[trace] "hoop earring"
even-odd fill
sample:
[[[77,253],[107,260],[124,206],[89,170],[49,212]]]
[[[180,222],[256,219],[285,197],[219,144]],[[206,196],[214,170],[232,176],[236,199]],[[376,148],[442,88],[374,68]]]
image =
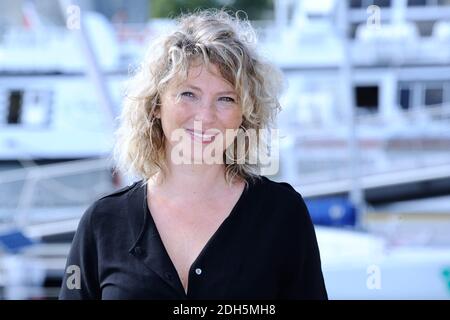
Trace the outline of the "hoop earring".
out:
[[[243,159],[234,159],[234,156],[233,158],[228,156],[228,150],[229,150],[228,148],[225,152],[225,154],[226,158],[232,160],[232,161],[237,163],[239,161]],[[245,159],[247,156],[249,152],[249,148],[248,150],[247,148],[243,158],[244,160],[244,165],[245,163]],[[239,128],[241,129],[242,128],[245,133],[246,136],[247,132],[247,129],[243,126],[241,125]],[[234,147],[234,143],[233,141],[233,145]],[[245,145],[245,142],[244,143]]]

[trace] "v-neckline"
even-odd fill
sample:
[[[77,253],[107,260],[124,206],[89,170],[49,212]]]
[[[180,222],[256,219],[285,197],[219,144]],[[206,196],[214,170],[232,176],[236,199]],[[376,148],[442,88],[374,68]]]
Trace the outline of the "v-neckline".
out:
[[[146,184],[144,190],[144,204],[147,216],[151,224],[154,229],[154,236],[156,236],[159,245],[162,251],[168,260],[171,268],[174,272],[179,286],[184,294],[185,299],[189,296],[189,287],[192,282],[191,281],[190,277],[193,268],[197,263],[205,254],[205,253],[212,244],[215,239],[223,230],[230,219],[236,215],[241,204],[249,191],[251,187],[251,183],[249,180],[248,185],[244,185],[244,188],[236,202],[230,212],[214,232],[202,248],[197,256],[193,261],[188,270],[187,279],[187,288],[186,291],[181,280],[181,277],[178,272],[173,261],[168,253],[167,249],[163,242],[159,231],[154,220],[149,207],[147,197],[148,193]]]

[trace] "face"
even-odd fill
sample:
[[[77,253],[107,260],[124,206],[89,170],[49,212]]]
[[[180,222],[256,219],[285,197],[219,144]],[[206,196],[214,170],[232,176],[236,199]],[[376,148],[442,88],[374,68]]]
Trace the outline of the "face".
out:
[[[213,65],[208,69],[202,65],[190,67],[187,79],[181,83],[174,81],[170,83],[161,97],[161,107],[159,115],[167,143],[167,151],[171,152],[174,147],[180,147],[180,141],[184,148],[190,149],[191,160],[205,160],[205,154],[214,148],[216,157],[219,153],[221,158],[225,149],[233,142],[233,137],[229,135],[240,127],[242,120],[242,112],[238,102],[238,97],[232,85],[221,76],[217,67]],[[200,154],[193,149],[202,150]]]

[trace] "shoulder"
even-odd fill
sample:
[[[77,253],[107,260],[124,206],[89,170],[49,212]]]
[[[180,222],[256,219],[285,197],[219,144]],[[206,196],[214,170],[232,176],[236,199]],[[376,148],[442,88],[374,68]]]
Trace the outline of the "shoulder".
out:
[[[304,201],[302,195],[290,184],[286,182],[280,182],[274,181],[262,175],[258,183],[262,192],[264,197],[270,201],[274,202],[278,204],[284,203],[290,205],[297,205],[304,206]]]
[[[92,220],[107,220],[111,221],[111,218],[115,217],[124,216],[126,210],[128,205],[130,196],[134,194],[142,185],[142,180],[138,181],[114,191],[102,195],[87,208],[81,219],[81,222],[85,221],[90,224]]]
[[[131,184],[126,186],[112,192],[103,195],[96,201],[98,202],[102,202],[102,203],[110,201],[117,201],[122,200],[127,197],[134,191],[139,188],[143,186],[143,184],[142,180],[134,182]]]
[[[296,233],[299,229],[309,228],[312,223],[312,220],[309,211],[301,193],[289,183],[280,181],[281,182],[274,181],[262,175],[259,183],[261,191],[261,199],[264,216],[269,218],[270,221],[275,222],[275,221],[285,226],[285,230],[292,228]]]
[[[309,234],[312,227],[312,222],[309,211],[302,196],[290,183],[284,182],[277,182],[263,176],[258,181],[260,196],[260,217],[265,219],[272,229],[281,231],[283,235],[282,238],[295,239]]]

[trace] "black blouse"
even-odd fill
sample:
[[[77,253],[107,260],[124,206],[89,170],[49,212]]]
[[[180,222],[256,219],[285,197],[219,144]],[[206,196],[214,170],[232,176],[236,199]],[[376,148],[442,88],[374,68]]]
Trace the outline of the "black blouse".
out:
[[[140,181],[99,199],[90,206],[81,218],[68,258],[59,299],[204,299],[208,300],[239,299],[328,299],[322,273],[319,251],[313,226],[306,206],[301,196],[287,183],[279,183],[262,176],[245,189],[229,215],[218,228],[190,267],[188,278],[188,293],[186,294],[176,270],[163,244],[147,205],[147,188]]]

